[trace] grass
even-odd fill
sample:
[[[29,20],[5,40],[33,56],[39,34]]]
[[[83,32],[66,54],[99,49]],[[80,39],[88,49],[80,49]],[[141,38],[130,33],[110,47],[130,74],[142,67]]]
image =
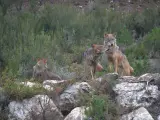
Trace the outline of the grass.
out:
[[[43,89],[42,85],[36,85],[32,87],[25,86],[21,84],[19,84],[15,82],[9,80],[7,81],[6,81],[3,87],[9,97],[10,100],[22,100],[24,99],[33,97],[35,95],[40,94],[44,94],[45,92],[44,87]]]

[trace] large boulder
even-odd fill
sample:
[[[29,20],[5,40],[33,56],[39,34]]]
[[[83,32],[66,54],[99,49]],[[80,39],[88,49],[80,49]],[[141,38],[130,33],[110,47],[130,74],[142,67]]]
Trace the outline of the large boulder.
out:
[[[85,113],[85,108],[83,107],[77,107],[75,108],[68,114],[64,120],[85,120],[86,117],[84,111]]]
[[[145,74],[141,76],[136,78],[137,77],[129,76],[125,76],[118,79],[119,82],[120,80],[120,83],[116,84],[114,88],[112,89],[118,94],[117,99],[117,101],[122,107],[127,108],[131,108],[144,107],[148,107],[152,105],[152,104],[158,100],[160,93],[160,92],[157,85],[151,83],[153,82],[150,81],[158,81],[159,79],[159,74]]]
[[[51,99],[46,95],[37,95],[29,99],[25,99],[22,101],[14,101],[10,102],[8,108],[9,106],[9,120],[45,120],[63,120],[63,116],[62,115],[57,108]]]
[[[126,115],[123,115],[120,120],[154,120],[147,110],[143,107],[140,108]]]
[[[86,82],[78,82],[70,86],[68,86],[66,90],[60,95],[59,106],[62,112],[63,111],[70,111],[77,106],[78,106],[78,105],[80,102],[80,94],[86,93],[90,93],[92,90],[90,85]]]

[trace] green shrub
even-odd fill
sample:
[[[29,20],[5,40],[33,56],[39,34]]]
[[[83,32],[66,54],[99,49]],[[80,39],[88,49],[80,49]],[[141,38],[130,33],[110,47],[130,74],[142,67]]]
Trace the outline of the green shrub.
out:
[[[7,80],[6,80],[3,87],[9,97],[9,99],[14,100],[22,100],[26,98],[30,98],[34,96],[35,95],[39,94],[43,94],[45,90],[44,89],[41,85],[36,85],[32,87],[25,86],[21,84],[16,83],[15,81]]]
[[[11,75],[9,74],[8,73],[9,70],[7,69],[4,71],[3,72],[1,78],[0,84],[8,96],[10,100],[22,100],[26,98],[30,98],[34,96],[34,95],[41,94],[45,93],[46,92],[42,85],[41,85],[38,83],[36,83],[36,85],[32,87],[25,86],[24,84],[17,83],[21,81],[17,79],[16,76],[12,76],[12,73]]]
[[[150,30],[154,28],[154,27],[159,25],[159,18],[160,20],[159,13],[159,8],[148,9],[148,8],[144,10],[143,11],[131,13],[130,16],[129,14],[125,20],[126,25],[129,30],[136,30],[136,32],[138,35],[138,37],[143,36],[149,32]]]
[[[85,113],[87,117],[88,118],[86,119],[91,118],[94,120],[107,120],[105,119],[117,120],[118,118],[118,112],[117,110],[118,106],[116,109],[115,103],[108,98],[108,97],[104,95],[96,96],[98,95],[93,95],[91,99],[89,104],[89,108],[87,108],[85,109]]]
[[[160,31],[160,28],[158,27],[153,29],[152,30],[152,31],[145,36],[144,39],[143,43],[147,51],[148,55],[150,55],[154,56],[156,52],[159,53],[160,53],[160,33],[159,35]]]
[[[147,51],[143,43],[139,43],[139,44],[134,45],[129,48],[126,49],[125,53],[129,62],[132,67],[133,67],[134,71],[133,75],[138,76],[145,73],[149,70],[149,66],[148,59]]]
[[[124,27],[121,31],[120,29],[120,32],[117,38],[117,42],[118,44],[122,44],[126,46],[127,45],[131,45],[133,43],[133,39],[131,34],[129,30],[125,28]]]
[[[138,76],[145,73],[149,71],[149,66],[148,59],[140,59],[142,60],[138,59],[140,60],[134,60],[131,62],[131,66],[134,68],[134,72],[133,75]]]
[[[125,54],[126,54],[128,59],[130,60],[128,61],[132,61],[134,59],[141,59],[148,58],[146,48],[145,48],[143,43],[139,43],[141,44],[136,44],[126,49]]]

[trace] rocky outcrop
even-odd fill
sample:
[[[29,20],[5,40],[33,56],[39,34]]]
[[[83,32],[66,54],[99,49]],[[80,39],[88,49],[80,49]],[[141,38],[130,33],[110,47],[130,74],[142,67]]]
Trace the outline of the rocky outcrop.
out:
[[[160,92],[157,85],[151,84],[151,81],[158,81],[160,77],[159,74],[145,74],[137,78],[136,77],[126,76],[122,77],[119,79],[120,83],[115,85],[116,86],[112,89],[118,94],[117,98],[117,102],[122,106],[126,108],[134,108],[144,106],[142,107],[147,107],[151,105],[157,100],[160,94]]]
[[[84,111],[85,113],[85,108],[83,107],[77,107],[75,108],[68,114],[64,120],[85,120],[86,117]]]
[[[90,85],[86,82],[78,82],[70,86],[68,86],[68,88],[60,95],[59,106],[62,112],[63,111],[70,111],[77,106],[80,102],[79,99],[80,101],[80,94],[92,92],[90,91],[92,90]]]
[[[140,107],[142,107],[146,108],[150,114],[151,114],[154,119],[158,119],[157,118],[160,112],[159,108],[160,106],[160,74],[158,73],[147,73],[140,76],[141,77],[125,76],[121,77],[117,79],[118,83],[113,88],[114,92],[116,92],[117,96],[116,95],[116,100],[118,103],[123,109],[122,114],[130,112],[134,112],[132,111]],[[140,109],[140,113],[144,111],[144,109]],[[127,118],[126,120],[128,120]],[[146,118],[145,120],[147,120]]]
[[[158,91],[158,87],[153,85],[151,85],[147,87],[146,87],[145,83],[129,83],[125,82],[123,83],[117,84],[115,88],[114,89],[114,90],[118,95],[117,99],[118,103],[124,107],[129,108],[131,107],[135,108],[133,107],[138,107],[142,106],[146,107],[150,106],[153,102],[157,100],[160,92]]]
[[[37,95],[29,99],[24,99],[24,100],[20,102],[21,101],[14,101],[10,102],[8,108],[9,106],[9,120],[40,120],[63,120],[63,116],[62,115],[57,108],[51,99],[46,95]]]
[[[154,120],[147,110],[143,107],[140,108],[126,115],[123,115],[120,120]]]
[[[99,94],[105,94],[110,95],[113,99],[111,100],[116,100],[119,105],[120,105],[121,109],[120,113],[121,117],[120,120],[130,120],[134,119],[141,120],[148,120],[159,119],[160,111],[159,109],[160,105],[160,74],[158,73],[147,73],[138,77],[130,76],[126,76],[120,77],[115,73],[109,73],[95,80],[87,82],[79,82],[67,80],[45,80],[42,85],[48,92],[44,93],[48,95],[37,95],[29,99],[25,99],[22,101],[14,101],[10,102],[8,106],[9,111],[8,120],[18,120],[16,119],[24,120],[45,120],[60,120],[84,120],[85,118],[84,107],[77,107],[85,104],[81,104],[82,94],[87,93],[91,93],[93,90]],[[4,101],[7,101],[7,96],[5,96],[4,91],[0,89],[0,96],[2,100],[0,103],[0,109],[3,109],[3,105]],[[35,83],[27,81],[28,82],[22,82],[18,83],[29,87],[33,87],[40,84]],[[64,119],[63,115],[67,117]]]

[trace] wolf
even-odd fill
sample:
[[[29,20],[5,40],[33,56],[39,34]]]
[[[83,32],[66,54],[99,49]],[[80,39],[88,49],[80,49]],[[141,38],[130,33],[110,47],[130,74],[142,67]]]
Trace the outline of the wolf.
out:
[[[48,68],[47,61],[46,59],[39,59],[36,64],[37,65],[33,66],[33,76],[31,77],[36,78],[42,81],[46,80],[50,80],[48,79],[53,80],[62,80],[61,77],[49,70],[51,69]]]
[[[91,48],[88,48],[84,53],[83,55],[84,59],[85,71],[86,75],[88,72],[87,70],[89,69],[90,74],[92,78],[93,81],[95,74],[96,71],[102,71],[103,69],[102,65],[99,63],[100,56],[101,56],[104,51],[104,46],[102,45],[93,44],[92,43]]]
[[[120,50],[118,45],[117,47],[116,40],[116,36],[113,34],[104,34],[104,46],[105,52],[107,55],[108,60],[109,64],[109,68],[111,71],[111,64],[115,65],[114,66],[114,72],[119,73],[123,76],[123,75],[128,76],[130,76],[134,71],[135,70],[131,67],[125,54],[123,54],[121,50]],[[121,68],[121,72],[120,70]]]

